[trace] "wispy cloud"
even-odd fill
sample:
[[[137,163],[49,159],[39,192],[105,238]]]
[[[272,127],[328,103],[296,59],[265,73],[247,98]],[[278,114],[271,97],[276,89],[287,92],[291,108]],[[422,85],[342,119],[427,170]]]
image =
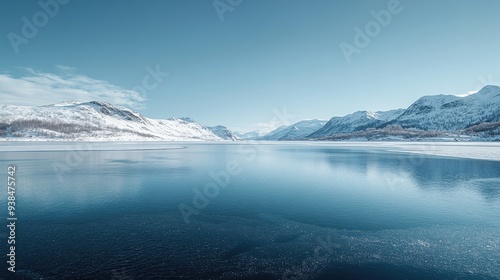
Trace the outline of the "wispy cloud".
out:
[[[56,66],[60,72],[59,74],[41,72],[30,68],[23,69],[23,74],[16,77],[10,74],[0,74],[0,103],[4,104],[33,106],[44,105],[73,100],[82,101],[105,101],[113,104],[138,109],[142,107],[146,97],[137,92],[132,90],[127,90],[103,80],[94,79],[84,75],[76,74],[76,69],[66,66]]]

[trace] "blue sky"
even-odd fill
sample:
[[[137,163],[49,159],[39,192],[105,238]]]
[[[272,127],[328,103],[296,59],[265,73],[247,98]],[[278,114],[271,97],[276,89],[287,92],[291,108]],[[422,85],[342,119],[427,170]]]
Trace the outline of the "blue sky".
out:
[[[177,0],[163,1],[73,0],[65,4],[49,0],[43,0],[53,13],[49,15],[37,1],[6,0],[0,3],[0,29],[3,36],[0,42],[0,103],[23,105],[43,105],[65,100],[90,100],[97,99],[135,108],[148,117],[161,118],[188,116],[205,125],[221,124],[240,131],[271,128],[287,122],[316,118],[327,119],[360,110],[384,110],[407,107],[422,95],[441,94],[460,94],[479,89],[483,84],[499,84],[500,78],[500,0],[463,1],[397,0],[336,1],[326,0]],[[27,20],[37,28],[36,32],[22,32]],[[346,56],[340,46],[344,43],[357,50]],[[357,27],[369,41],[354,38],[358,35]],[[277,115],[285,110],[289,116],[285,121]],[[379,22],[373,13],[380,15]]]

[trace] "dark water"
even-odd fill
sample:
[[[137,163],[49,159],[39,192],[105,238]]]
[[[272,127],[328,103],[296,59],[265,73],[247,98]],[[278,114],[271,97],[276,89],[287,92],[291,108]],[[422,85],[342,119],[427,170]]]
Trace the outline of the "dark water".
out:
[[[3,143],[0,157],[0,179],[5,182],[9,163],[17,166],[16,274],[8,273],[6,231],[1,232],[4,263],[0,277],[4,279],[500,279],[500,162],[479,160],[423,156],[392,152],[376,147],[353,147],[324,144],[268,144],[264,145],[159,143],[115,144],[36,144],[38,149],[51,149],[58,145],[66,147],[65,151],[42,151],[34,152],[6,151],[9,144]],[[0,196],[2,218],[7,225],[7,194]]]

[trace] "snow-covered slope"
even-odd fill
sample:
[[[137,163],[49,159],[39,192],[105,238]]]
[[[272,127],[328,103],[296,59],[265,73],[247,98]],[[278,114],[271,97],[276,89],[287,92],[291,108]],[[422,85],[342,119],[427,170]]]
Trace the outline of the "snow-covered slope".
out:
[[[208,127],[215,135],[225,140],[228,140],[235,141],[240,139],[231,131],[224,126],[218,125],[220,126]]]
[[[286,126],[282,126],[270,132],[264,136],[259,138],[259,140],[291,140],[300,139],[304,138],[324,126],[328,122],[325,120],[320,120],[315,119],[311,120],[304,120],[291,125]]]
[[[404,109],[397,109],[397,110],[373,112],[367,111],[360,111],[341,117],[334,117],[327,122],[324,126],[308,136],[308,138],[317,138],[329,136],[340,133],[347,133],[364,130],[368,128],[373,128],[396,118],[404,112]]]
[[[388,131],[403,134],[416,131],[403,131],[407,129],[415,129],[424,132],[430,131],[439,134],[438,132],[470,135],[484,138],[484,137],[496,139],[498,129],[496,123],[500,122],[500,86],[486,86],[477,93],[463,97],[452,95],[445,95],[425,96],[419,99],[405,110],[401,109],[384,112],[359,111],[343,117],[334,117],[322,128],[308,136],[309,138],[332,139],[333,136],[338,137],[364,137],[363,130],[372,129],[365,135],[380,134],[386,135]],[[373,129],[383,129],[379,131],[373,131]],[[473,127],[475,129],[467,129]]]
[[[404,128],[413,128],[427,130],[452,131],[464,129],[476,125],[487,122],[500,122],[500,87],[496,86],[487,86],[476,93],[465,97],[461,97],[450,95],[424,96],[411,105],[401,116],[389,124],[401,125]]]
[[[256,140],[265,135],[266,134],[262,132],[257,130],[258,131],[253,131],[245,133],[234,132],[234,133],[239,139],[246,140]]]
[[[89,102],[65,102],[51,105],[35,107],[0,105],[0,139],[7,140],[19,139],[28,140],[50,139],[87,140],[167,140],[176,141],[199,140],[208,140],[215,141],[222,140],[209,129],[198,123],[188,118],[154,119],[147,118],[127,108],[118,108],[108,103],[95,101]]]

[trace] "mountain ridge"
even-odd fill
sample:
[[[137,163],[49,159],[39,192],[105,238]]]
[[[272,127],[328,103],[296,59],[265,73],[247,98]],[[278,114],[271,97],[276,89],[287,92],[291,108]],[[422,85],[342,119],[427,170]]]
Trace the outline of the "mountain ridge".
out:
[[[436,137],[454,138],[464,136],[464,139],[481,140],[498,140],[500,135],[500,86],[488,85],[477,92],[466,96],[447,95],[443,94],[422,96],[405,109],[398,109],[386,111],[358,111],[341,117],[336,116],[327,121],[315,119],[302,120],[291,125],[284,125],[264,135],[257,131],[246,133],[233,132],[224,126],[220,125],[210,127],[201,125],[189,117],[161,119],[148,118],[128,108],[117,107],[107,102],[95,101],[84,102],[74,101],[67,101],[37,107],[6,105],[0,105],[0,140],[80,140],[139,141],[146,140],[169,141],[217,141],[262,140],[288,141],[293,140],[349,140],[353,139],[364,140],[425,139]]]
[[[325,120],[311,119],[313,120],[303,120],[295,123],[291,125],[283,125],[261,137],[258,138],[258,140],[281,140],[279,141],[288,140],[292,140],[304,138],[316,131],[325,125],[328,122]]]
[[[476,93],[465,96],[447,95],[443,94],[422,96],[405,109],[386,111],[386,118],[376,118],[370,117],[367,111],[360,111],[341,117],[334,117],[321,129],[306,138],[313,140],[356,139],[363,138],[370,139],[374,137],[379,140],[388,137],[417,138],[421,135],[425,135],[425,138],[442,136],[447,137],[463,134],[484,139],[498,139],[498,129],[496,124],[500,122],[500,87],[489,84]],[[361,112],[366,112],[366,116],[362,116]]]
[[[168,141],[221,141],[228,140],[218,136],[211,130],[189,118],[150,119],[128,108],[122,108],[116,107],[107,102],[95,101],[86,102],[70,101],[48,105],[32,107],[26,106],[0,105],[0,140],[85,140],[98,141],[102,140],[111,141],[145,141],[149,140]]]

